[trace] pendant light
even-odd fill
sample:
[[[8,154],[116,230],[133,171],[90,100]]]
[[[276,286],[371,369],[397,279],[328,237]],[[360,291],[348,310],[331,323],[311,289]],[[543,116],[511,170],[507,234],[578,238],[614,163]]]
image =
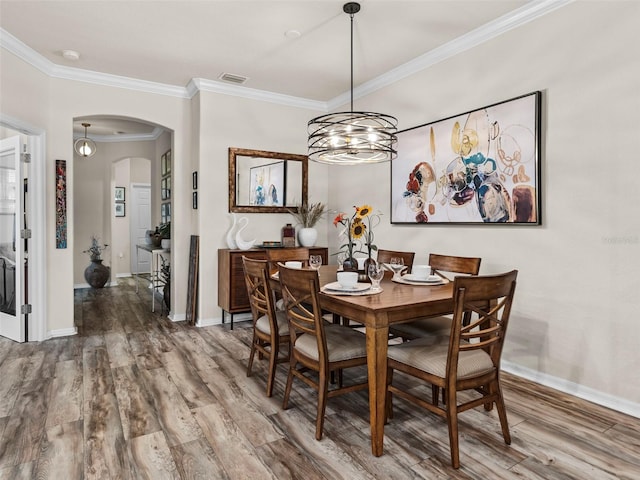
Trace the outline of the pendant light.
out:
[[[85,129],[84,137],[77,139],[74,143],[74,149],[77,154],[83,157],[90,157],[94,155],[97,149],[96,145],[94,141],[87,137],[87,128],[91,126],[89,123],[82,123],[82,125]]]
[[[396,158],[397,154],[395,147],[396,143],[397,119],[389,115],[378,113],[353,111],[353,17],[360,9],[360,4],[356,2],[348,2],[343,7],[343,11],[350,15],[351,23],[351,111],[332,113],[314,118],[308,122],[308,156],[312,161],[336,165],[350,165],[385,162]]]

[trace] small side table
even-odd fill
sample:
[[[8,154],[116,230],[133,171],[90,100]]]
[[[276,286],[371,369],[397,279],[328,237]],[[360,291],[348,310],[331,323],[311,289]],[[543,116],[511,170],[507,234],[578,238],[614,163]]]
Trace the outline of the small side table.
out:
[[[152,312],[155,312],[155,293],[162,283],[160,279],[160,257],[164,254],[170,253],[170,249],[165,249],[146,244],[137,244],[136,247],[136,293],[138,293],[139,262],[139,250],[143,250],[151,253],[150,289],[152,287]]]

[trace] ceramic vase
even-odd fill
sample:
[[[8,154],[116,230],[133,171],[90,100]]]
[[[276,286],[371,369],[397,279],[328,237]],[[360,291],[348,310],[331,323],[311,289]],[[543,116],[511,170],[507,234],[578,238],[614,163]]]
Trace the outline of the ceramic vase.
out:
[[[247,241],[243,240],[241,234],[248,224],[248,217],[242,217],[237,223],[242,224],[239,228],[235,235],[235,242],[238,249],[245,250],[251,249],[257,240],[255,239]]]
[[[236,249],[237,247],[234,234],[235,234],[235,230],[237,222],[235,212],[230,214],[231,221],[231,225],[226,234],[225,240],[228,248],[231,249]]]
[[[96,260],[91,260],[91,264],[85,269],[84,273],[84,277],[88,284],[93,288],[103,288],[110,277],[110,268],[103,265],[101,259],[94,259]]]
[[[301,246],[306,247],[313,247],[316,243],[318,237],[318,233],[316,229],[311,227],[306,228],[301,228],[298,232],[298,241]]]

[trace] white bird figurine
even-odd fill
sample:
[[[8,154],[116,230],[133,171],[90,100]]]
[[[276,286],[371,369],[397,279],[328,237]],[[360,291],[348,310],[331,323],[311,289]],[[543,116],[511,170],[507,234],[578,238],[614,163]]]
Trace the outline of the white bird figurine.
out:
[[[236,249],[237,245],[234,236],[234,230],[236,226],[236,217],[235,213],[231,213],[230,215],[232,223],[230,228],[229,229],[226,234],[226,243],[229,249]]]
[[[238,249],[245,250],[251,249],[255,243],[257,239],[253,239],[249,241],[244,241],[241,236],[242,231],[245,229],[248,224],[248,217],[241,217],[238,222],[239,224],[243,224],[238,230],[235,235],[235,240]]]

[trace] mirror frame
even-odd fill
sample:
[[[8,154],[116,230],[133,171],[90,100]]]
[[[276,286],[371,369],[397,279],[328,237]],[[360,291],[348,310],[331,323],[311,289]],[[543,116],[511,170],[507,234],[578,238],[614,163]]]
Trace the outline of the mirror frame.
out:
[[[229,212],[240,213],[290,213],[290,211],[297,211],[298,207],[255,206],[241,205],[237,205],[236,200],[236,186],[237,156],[243,156],[257,158],[263,158],[292,161],[298,161],[302,162],[302,197],[299,201],[303,204],[307,204],[308,200],[308,157],[304,155],[293,154],[229,147],[228,155],[229,161]]]

